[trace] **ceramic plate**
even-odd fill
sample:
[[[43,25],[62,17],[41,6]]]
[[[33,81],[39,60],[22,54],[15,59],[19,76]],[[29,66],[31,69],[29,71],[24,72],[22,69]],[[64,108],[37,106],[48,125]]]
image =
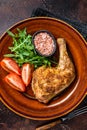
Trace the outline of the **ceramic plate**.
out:
[[[23,29],[26,27],[28,33],[32,34],[31,35],[35,32],[39,30],[47,30],[51,32],[55,37],[55,38],[62,37],[66,39],[68,47],[72,55],[73,60],[76,70],[76,77],[73,83],[64,91],[58,96],[52,100],[51,101],[48,105],[41,103],[38,101],[27,97],[21,93],[11,88],[4,82],[3,78],[6,76],[7,72],[5,71],[0,67],[0,97],[2,102],[10,109],[20,115],[24,117],[25,117],[37,120],[47,120],[62,116],[70,112],[71,111],[82,101],[86,94],[87,88],[87,49],[86,42],[80,34],[72,27],[66,23],[62,21],[52,18],[42,17],[38,17],[40,18],[30,18],[20,22],[10,28],[10,32],[11,30],[14,34],[17,30],[16,29],[18,28]],[[3,58],[3,55],[9,52],[8,47],[11,46],[12,42],[12,40],[10,36],[9,37],[7,33],[4,33],[2,37],[0,39],[0,62]],[[32,96],[33,96],[33,94],[30,87],[30,90],[26,92]]]

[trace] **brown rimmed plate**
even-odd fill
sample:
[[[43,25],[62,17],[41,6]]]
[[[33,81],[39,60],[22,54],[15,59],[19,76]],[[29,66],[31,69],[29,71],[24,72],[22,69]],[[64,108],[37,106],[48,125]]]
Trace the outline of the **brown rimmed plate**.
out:
[[[18,30],[15,30],[18,28],[23,29],[26,27],[28,34],[29,32],[32,36],[33,34],[33,33],[39,30],[47,30],[52,33],[55,37],[55,38],[62,37],[66,39],[68,47],[72,55],[73,60],[75,65],[76,71],[76,77],[74,81],[69,87],[68,89],[67,89],[58,96],[48,104],[43,104],[34,99],[28,98],[26,96],[19,92],[11,88],[5,83],[3,79],[7,73],[0,67],[0,98],[3,103],[10,109],[14,112],[24,117],[33,119],[38,120],[47,120],[62,116],[68,113],[73,110],[76,106],[80,104],[81,100],[82,101],[86,94],[87,88],[87,49],[86,42],[80,34],[72,27],[63,21],[52,18],[42,17],[38,17],[40,18],[30,18],[20,22],[11,27],[10,30],[11,31],[14,33]],[[8,48],[11,44],[12,40],[10,36],[9,37],[7,33],[4,33],[0,39],[0,62],[3,58],[3,55],[7,53],[8,53]],[[29,93],[32,97],[32,91],[29,90]]]

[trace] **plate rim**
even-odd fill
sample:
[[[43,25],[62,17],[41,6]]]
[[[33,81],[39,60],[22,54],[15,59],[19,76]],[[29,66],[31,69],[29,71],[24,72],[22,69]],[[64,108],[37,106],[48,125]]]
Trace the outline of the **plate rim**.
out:
[[[5,35],[7,30],[10,30],[15,26],[19,24],[21,24],[26,21],[36,19],[50,19],[58,21],[65,24],[66,25],[71,28],[78,34],[79,34],[79,35],[85,43],[86,46],[87,44],[87,43],[85,39],[80,32],[71,25],[68,23],[60,19],[55,18],[51,17],[46,17],[48,16],[43,17],[45,16],[41,17],[42,16],[38,17],[30,17],[23,20],[21,20],[15,23],[9,27],[4,31],[0,37],[0,41],[4,35]]]

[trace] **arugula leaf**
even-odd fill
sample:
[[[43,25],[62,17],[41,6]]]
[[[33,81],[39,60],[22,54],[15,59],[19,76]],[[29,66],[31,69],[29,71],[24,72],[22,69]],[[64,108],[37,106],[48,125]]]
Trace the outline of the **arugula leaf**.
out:
[[[11,31],[7,31],[8,35],[10,35],[12,38],[13,39],[12,46],[9,47],[9,48],[11,52],[11,54],[7,54],[3,55],[6,57],[10,57],[14,59],[18,64],[20,66],[22,66],[22,64],[27,63],[29,63],[34,64],[35,68],[36,68],[43,65],[47,66],[51,66],[52,61],[54,63],[56,62],[51,59],[51,61],[49,58],[42,56],[38,55],[35,50],[34,46],[32,42],[32,36],[29,34],[27,34],[26,28],[22,30],[21,31],[18,27],[17,29],[18,33],[13,34]]]

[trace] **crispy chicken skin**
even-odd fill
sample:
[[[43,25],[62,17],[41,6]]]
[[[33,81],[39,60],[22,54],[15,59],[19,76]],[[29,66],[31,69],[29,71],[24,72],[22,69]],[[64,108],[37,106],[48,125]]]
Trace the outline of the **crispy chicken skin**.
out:
[[[32,83],[32,89],[35,95],[36,99],[40,101],[40,102],[47,103],[54,97],[60,93],[62,91],[68,87],[74,79],[75,77],[75,71],[74,66],[71,60],[68,55],[66,47],[66,43],[64,39],[62,38],[58,38],[57,41],[59,48],[59,61],[57,67],[48,67],[42,66],[36,69],[33,74]]]

